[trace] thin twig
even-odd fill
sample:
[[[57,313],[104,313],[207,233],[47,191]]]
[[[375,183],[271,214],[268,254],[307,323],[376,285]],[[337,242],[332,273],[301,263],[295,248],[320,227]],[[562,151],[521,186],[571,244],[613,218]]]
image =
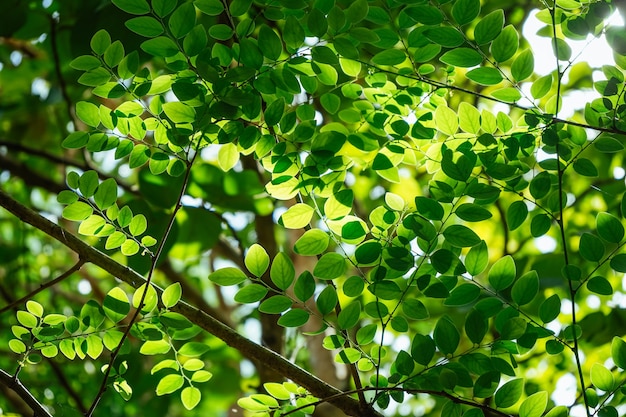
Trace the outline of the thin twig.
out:
[[[0,309],[0,314],[2,314],[9,310],[10,310],[19,305],[32,298],[37,294],[46,289],[51,287],[64,280],[77,271],[84,265],[85,261],[79,258],[75,265],[65,272],[58,277],[41,285],[40,287],[26,295],[4,307]]]
[[[147,277],[145,287],[139,302],[130,320],[130,322],[123,334],[116,348],[112,353],[109,362],[109,366],[105,369],[103,380],[99,390],[89,410],[84,416],[91,417],[104,393],[106,390],[109,376],[113,368],[114,363],[122,349],[124,341],[128,338],[134,322],[138,319],[147,296],[149,287],[152,283],[152,278],[156,269],[157,262],[162,254],[168,236],[174,224],[178,212],[182,206],[182,197],[184,196],[190,177],[192,161],[188,163],[183,183],[179,192],[178,201],[173,211],[170,216],[169,222],[158,247],[152,258],[151,267]]]
[[[24,400],[33,411],[33,417],[52,417],[48,410],[43,406],[21,382],[18,378],[11,375],[0,368],[0,383],[14,391],[23,400]]]

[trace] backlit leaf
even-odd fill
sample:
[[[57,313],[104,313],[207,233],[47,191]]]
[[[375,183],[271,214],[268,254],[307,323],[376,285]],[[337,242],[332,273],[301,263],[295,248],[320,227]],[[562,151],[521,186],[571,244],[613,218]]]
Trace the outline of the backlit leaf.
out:
[[[489,282],[496,291],[500,291],[509,287],[514,282],[516,275],[516,267],[513,258],[509,255],[508,255],[496,261],[489,271],[488,278]]]
[[[523,392],[524,382],[524,378],[518,378],[510,380],[506,383],[496,391],[494,398],[496,406],[500,408],[507,408],[513,406],[521,397]]]

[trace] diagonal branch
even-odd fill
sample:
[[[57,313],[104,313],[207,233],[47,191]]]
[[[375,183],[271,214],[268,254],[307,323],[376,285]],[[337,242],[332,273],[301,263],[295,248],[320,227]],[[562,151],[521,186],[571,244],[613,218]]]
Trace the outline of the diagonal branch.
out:
[[[220,339],[246,357],[262,362],[272,367],[282,375],[307,389],[311,394],[320,398],[326,398],[333,397],[328,401],[350,416],[369,417],[381,416],[381,414],[370,408],[364,409],[358,401],[351,397],[344,396],[340,390],[321,380],[287,359],[241,335],[215,318],[181,300],[172,310],[184,315],[193,323]],[[21,204],[4,191],[0,189],[0,206],[4,208],[20,219],[52,237],[78,254],[81,259],[94,264],[135,288],[138,288],[146,282],[145,278],[129,268],[120,264],[105,254],[94,248],[37,213]],[[161,288],[155,286],[157,293],[163,293]]]
[[[58,277],[42,285],[38,288],[30,292],[30,293],[19,299],[0,309],[0,314],[1,314],[19,305],[32,298],[37,294],[45,289],[53,286],[62,281],[80,269],[84,263],[83,259],[79,259],[75,265],[65,272]]]
[[[24,400],[33,411],[33,417],[53,417],[48,411],[30,392],[21,382],[18,378],[12,376],[4,370],[0,369],[0,383],[14,391],[23,400]]]

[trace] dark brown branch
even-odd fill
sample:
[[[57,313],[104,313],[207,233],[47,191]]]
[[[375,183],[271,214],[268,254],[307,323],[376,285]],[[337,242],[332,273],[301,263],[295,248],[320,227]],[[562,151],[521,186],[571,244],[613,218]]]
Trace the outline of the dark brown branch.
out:
[[[33,411],[33,417],[53,417],[48,411],[30,392],[21,382],[18,378],[12,376],[0,368],[0,383],[14,391],[23,400],[24,400]]]
[[[363,410],[360,403],[353,398],[342,394],[340,390],[328,384],[281,356],[241,335],[215,318],[181,300],[172,310],[184,315],[192,322],[238,351],[244,356],[267,364],[275,369],[282,375],[307,389],[311,394],[320,398],[332,398],[328,401],[350,416],[368,417],[382,416],[372,409]],[[133,287],[138,288],[146,282],[145,278],[129,268],[120,264],[100,251],[94,248],[37,213],[19,203],[4,191],[0,189],[0,205],[24,222],[29,224],[57,240],[64,245],[76,252],[81,259],[94,264]],[[163,290],[155,285],[156,292],[161,294]]]

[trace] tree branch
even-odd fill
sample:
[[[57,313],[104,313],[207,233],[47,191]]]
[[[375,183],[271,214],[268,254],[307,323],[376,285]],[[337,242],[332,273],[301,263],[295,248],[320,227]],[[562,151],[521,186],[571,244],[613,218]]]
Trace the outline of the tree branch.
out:
[[[282,375],[307,389],[311,394],[320,398],[332,398],[328,401],[350,416],[368,417],[381,416],[381,414],[370,408],[364,410],[359,402],[353,398],[342,395],[342,391],[326,383],[285,358],[241,335],[215,318],[181,300],[172,310],[184,315],[192,322],[237,350],[243,355],[272,367]],[[135,288],[138,288],[146,282],[145,278],[129,268],[120,264],[105,254],[94,248],[32,210],[22,205],[5,192],[0,189],[0,205],[17,217],[55,239],[78,254],[81,259],[94,264]],[[155,285],[156,293],[161,294],[163,290]]]
[[[53,417],[48,411],[30,392],[21,382],[18,378],[12,376],[4,370],[0,369],[0,383],[14,391],[23,400],[24,400],[33,411],[33,417]]]
[[[80,258],[75,265],[65,272],[58,277],[48,282],[43,284],[38,288],[30,292],[30,293],[19,299],[0,309],[0,314],[1,314],[19,305],[32,298],[37,294],[45,289],[53,286],[62,281],[80,269],[84,263]]]

